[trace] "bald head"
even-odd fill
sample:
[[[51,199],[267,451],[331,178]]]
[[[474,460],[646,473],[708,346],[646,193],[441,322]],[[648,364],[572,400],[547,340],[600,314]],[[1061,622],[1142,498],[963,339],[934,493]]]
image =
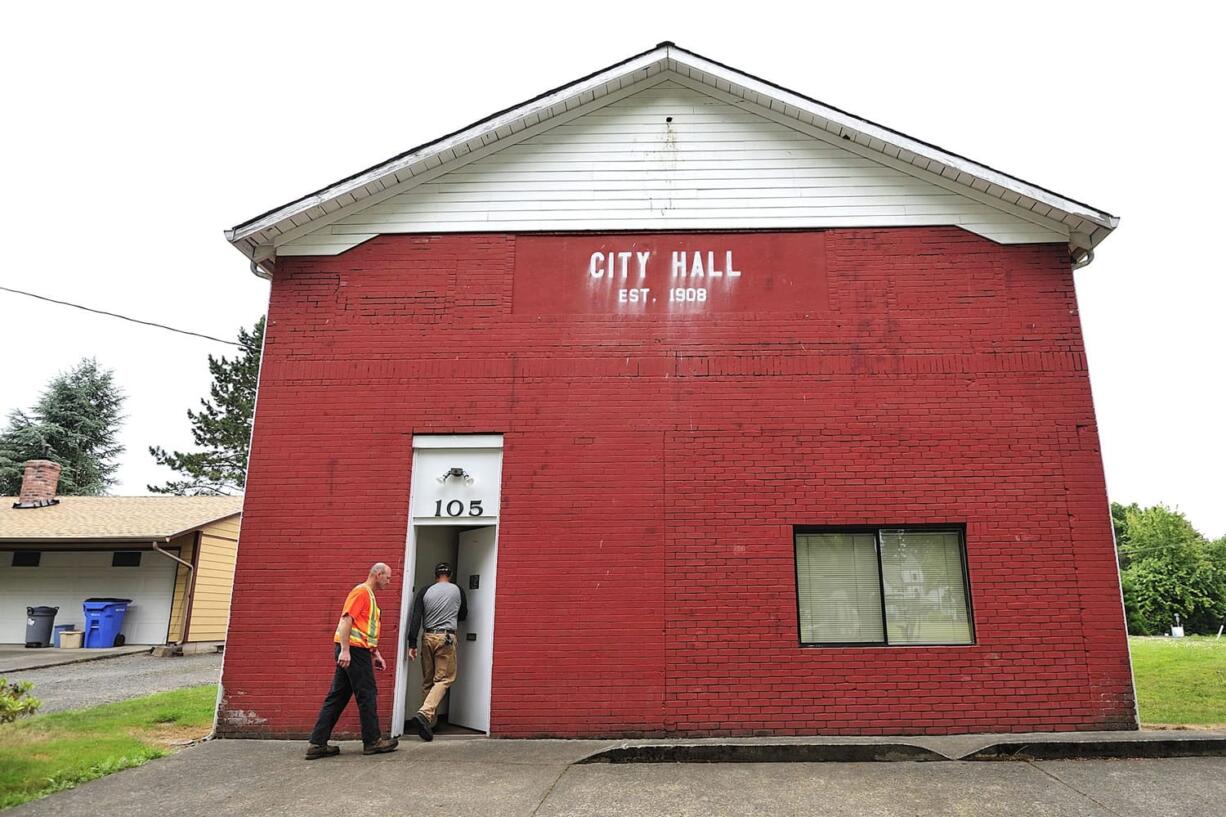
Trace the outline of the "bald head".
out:
[[[376,562],[370,569],[368,576],[368,582],[378,589],[384,589],[390,584],[392,576],[390,567],[386,564],[381,562]]]

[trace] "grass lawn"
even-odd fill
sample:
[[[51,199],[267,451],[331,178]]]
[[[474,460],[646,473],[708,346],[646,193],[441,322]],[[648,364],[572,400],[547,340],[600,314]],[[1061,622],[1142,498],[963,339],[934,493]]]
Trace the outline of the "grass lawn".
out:
[[[0,726],[0,810],[169,754],[175,744],[205,736],[211,730],[217,687],[212,684],[151,695],[90,708],[38,715]]]
[[[1191,636],[1179,639],[1164,637],[1133,637],[1129,638],[1140,713],[1143,726],[1193,726],[1226,728],[1226,636],[1219,640],[1209,636]]]

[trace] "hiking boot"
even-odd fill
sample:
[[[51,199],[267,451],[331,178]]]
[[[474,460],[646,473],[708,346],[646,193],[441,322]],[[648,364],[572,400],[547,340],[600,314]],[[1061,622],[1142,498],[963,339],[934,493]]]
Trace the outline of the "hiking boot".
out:
[[[421,740],[429,742],[433,740],[433,734],[428,719],[420,712],[415,715],[414,720],[418,735]]]
[[[310,743],[305,755],[305,759],[310,760],[334,756],[340,754],[340,748],[330,744],[319,745]]]
[[[368,755],[391,752],[396,750],[398,746],[398,739],[379,738],[376,742],[364,745],[363,754]]]

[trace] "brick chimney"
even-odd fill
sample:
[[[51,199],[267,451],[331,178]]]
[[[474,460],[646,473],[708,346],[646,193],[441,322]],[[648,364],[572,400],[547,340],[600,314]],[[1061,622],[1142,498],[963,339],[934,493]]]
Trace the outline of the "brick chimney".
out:
[[[62,467],[57,463],[47,460],[30,460],[25,463],[23,479],[19,501],[14,507],[23,508],[34,508],[48,506],[59,503],[55,496]]]

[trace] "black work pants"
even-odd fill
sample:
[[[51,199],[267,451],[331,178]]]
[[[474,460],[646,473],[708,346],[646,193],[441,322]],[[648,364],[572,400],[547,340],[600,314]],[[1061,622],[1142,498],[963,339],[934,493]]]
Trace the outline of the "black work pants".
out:
[[[377,709],[377,694],[371,650],[350,646],[351,661],[346,669],[336,665],[331,687],[321,709],[309,741],[319,746],[327,743],[340,716],[351,696],[356,698],[361,725],[362,741],[367,745],[375,743],[381,737]],[[334,651],[334,658],[340,655],[340,645],[336,644]]]

